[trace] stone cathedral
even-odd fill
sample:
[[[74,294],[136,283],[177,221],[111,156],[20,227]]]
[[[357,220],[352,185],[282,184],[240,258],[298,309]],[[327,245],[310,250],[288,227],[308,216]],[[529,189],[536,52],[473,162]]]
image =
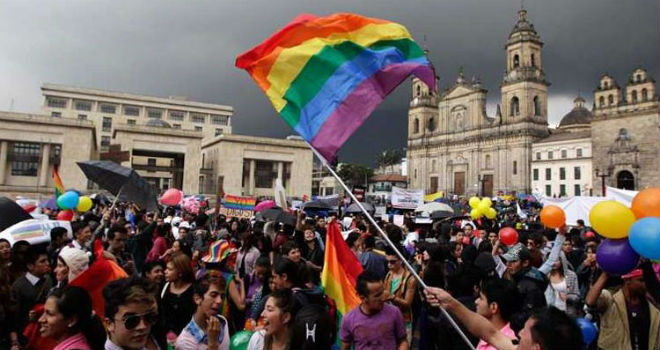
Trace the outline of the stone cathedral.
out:
[[[549,85],[544,72],[542,55],[543,41],[528,18],[526,9],[522,9],[505,45],[506,71],[501,84],[501,101],[493,118],[486,113],[486,91],[478,80],[466,80],[461,70],[453,86],[438,95],[430,91],[426,85],[416,78],[412,82],[412,97],[409,108],[407,156],[410,188],[425,189],[427,193],[442,191],[448,194],[468,195],[479,194],[491,196],[497,193],[531,193],[532,161],[532,145],[563,131],[548,128],[547,89]],[[620,123],[636,123],[631,119],[641,112],[635,107],[636,113],[626,112],[621,116],[620,108],[604,108],[604,106],[626,106],[625,111],[631,110],[632,97],[608,92],[619,88],[613,81],[608,85],[600,84],[594,93],[594,112],[588,126],[597,140],[592,140],[594,168],[603,163],[602,167],[619,168],[640,174],[640,162],[623,166],[614,159],[620,155],[610,152],[616,145],[606,144],[621,139],[619,129],[613,130],[609,119],[622,119]],[[638,143],[646,146],[645,157],[638,154],[637,159],[643,158],[650,163],[642,173],[647,175],[644,179],[637,179],[634,188],[639,189],[660,181],[660,116],[654,82],[644,75],[647,98],[644,126],[648,129],[647,134],[627,135],[625,152],[635,149],[639,153]],[[602,102],[602,95],[611,95],[612,101]],[[616,173],[608,180],[616,187]]]

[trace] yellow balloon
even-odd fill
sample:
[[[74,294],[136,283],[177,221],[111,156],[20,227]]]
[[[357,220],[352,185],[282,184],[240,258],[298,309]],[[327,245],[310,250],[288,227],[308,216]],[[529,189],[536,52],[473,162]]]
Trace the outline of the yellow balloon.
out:
[[[621,239],[628,236],[630,228],[635,222],[636,218],[632,210],[620,202],[610,200],[597,203],[590,211],[589,218],[591,225],[600,235],[610,239]]]
[[[493,219],[497,217],[497,213],[495,209],[491,207],[492,208],[488,208],[488,211],[485,212],[485,216],[489,219]]]
[[[76,208],[78,212],[86,212],[90,210],[92,208],[93,204],[92,200],[89,197],[85,196],[81,196],[78,203],[77,208]]]
[[[478,197],[471,197],[469,200],[469,205],[472,209],[476,209],[479,205],[481,201],[480,200]]]
[[[484,200],[486,199],[482,200],[481,200],[480,204],[479,202],[478,208],[481,212],[485,214],[491,207],[491,203],[488,203],[488,202]]]
[[[492,205],[492,200],[489,198],[487,197],[483,197],[485,198],[481,199],[481,205],[488,206],[486,207],[491,207]]]
[[[470,215],[473,219],[477,219],[483,216],[483,213],[477,208],[473,209],[472,208]]]

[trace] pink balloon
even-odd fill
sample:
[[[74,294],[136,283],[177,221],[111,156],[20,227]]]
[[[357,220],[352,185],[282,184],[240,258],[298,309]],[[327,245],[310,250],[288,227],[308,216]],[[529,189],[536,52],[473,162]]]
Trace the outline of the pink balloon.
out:
[[[178,205],[181,201],[183,194],[180,190],[172,188],[173,189],[169,189],[160,197],[160,202],[165,205],[172,206]]]
[[[57,220],[64,221],[72,221],[74,217],[74,213],[73,210],[67,209],[68,210],[63,210],[58,213],[56,217]]]

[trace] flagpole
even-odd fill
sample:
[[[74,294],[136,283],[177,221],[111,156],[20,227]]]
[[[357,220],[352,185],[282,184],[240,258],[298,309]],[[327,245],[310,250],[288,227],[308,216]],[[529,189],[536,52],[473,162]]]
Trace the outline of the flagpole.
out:
[[[313,147],[306,140],[305,142],[308,146],[316,155],[323,164],[330,172],[340,184],[365,215],[371,223],[378,231],[380,235],[390,246],[398,257],[409,270],[421,286],[425,289],[428,287],[409,262],[405,258],[368,212],[361,203],[348,188],[348,187],[328,163],[326,159]],[[444,308],[440,307],[440,309],[444,315],[459,334],[471,350],[476,350],[475,348],[453,319]]]

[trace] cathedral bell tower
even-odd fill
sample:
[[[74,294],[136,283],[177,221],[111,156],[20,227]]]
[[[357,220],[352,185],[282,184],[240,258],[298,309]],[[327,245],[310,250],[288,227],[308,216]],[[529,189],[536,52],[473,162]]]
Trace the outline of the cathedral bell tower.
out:
[[[527,19],[527,12],[523,7],[518,13],[518,18],[505,46],[506,54],[506,72],[501,85],[502,123],[507,124],[517,123],[523,121],[530,121],[547,125],[547,89],[550,84],[546,81],[542,63],[542,42],[532,23]]]

